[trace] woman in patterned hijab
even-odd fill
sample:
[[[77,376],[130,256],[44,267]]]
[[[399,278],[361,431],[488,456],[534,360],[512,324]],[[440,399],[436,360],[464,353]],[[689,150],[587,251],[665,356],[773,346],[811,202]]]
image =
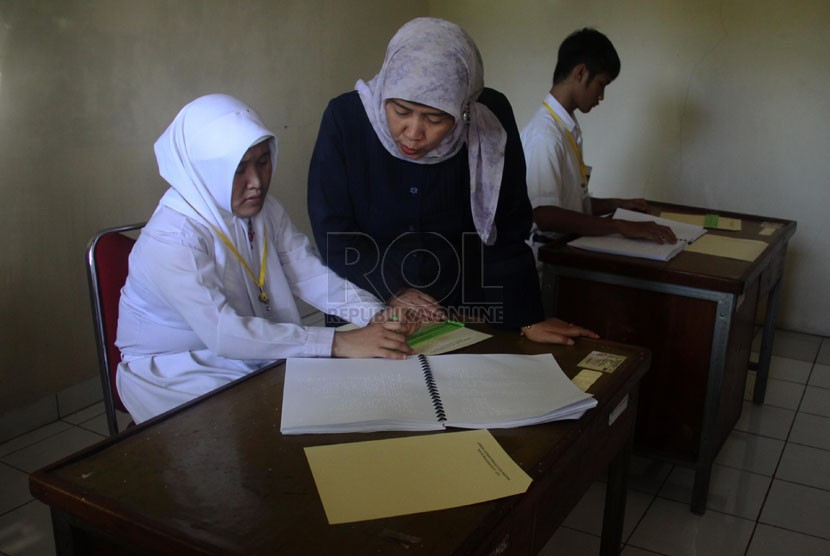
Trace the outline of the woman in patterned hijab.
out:
[[[316,242],[328,267],[392,305],[417,308],[422,319],[463,318],[521,330],[533,340],[572,344],[571,336],[595,334],[579,327],[544,318],[534,256],[525,242],[533,219],[526,188],[524,158],[512,109],[503,94],[484,86],[482,61],[476,45],[464,30],[449,21],[433,18],[418,18],[403,25],[390,41],[381,70],[369,82],[357,81],[356,90],[332,99],[323,116],[309,171],[308,208]]]
[[[471,208],[476,229],[484,244],[492,245],[497,237],[494,222],[504,163],[506,132],[493,112],[487,106],[476,102],[483,89],[483,67],[479,51],[469,35],[460,27],[448,21],[432,18],[417,18],[401,27],[389,44],[383,66],[378,75],[367,83],[359,79],[356,87],[373,129],[388,152],[397,158],[408,159],[420,164],[434,164],[445,161],[458,153],[462,146],[467,145],[470,174]],[[401,149],[400,139],[391,135],[388,115],[392,99],[400,99],[437,109],[452,117],[453,123],[436,148],[419,158],[414,158]]]

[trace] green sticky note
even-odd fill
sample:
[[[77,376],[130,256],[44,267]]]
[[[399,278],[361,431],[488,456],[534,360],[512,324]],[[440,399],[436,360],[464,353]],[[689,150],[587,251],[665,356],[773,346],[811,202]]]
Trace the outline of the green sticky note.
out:
[[[704,218],[704,227],[709,228],[717,228],[719,223],[719,216],[716,214],[706,214]]]

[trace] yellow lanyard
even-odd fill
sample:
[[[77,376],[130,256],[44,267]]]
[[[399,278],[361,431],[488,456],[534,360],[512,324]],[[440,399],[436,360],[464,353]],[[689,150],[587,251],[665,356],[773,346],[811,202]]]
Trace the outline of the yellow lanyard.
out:
[[[575,153],[579,164],[582,181],[581,183],[582,187],[586,187],[588,182],[587,175],[587,167],[583,161],[582,152],[573,136],[566,125],[550,106],[544,101],[544,105],[554,119],[562,128],[564,130]]]
[[[257,279],[250,267],[230,240],[217,228],[212,226],[214,230],[220,238],[236,257],[243,266],[260,291],[259,300],[264,304],[267,311],[270,311],[269,299],[267,294],[264,289],[264,285],[266,274],[267,252],[267,232],[263,223],[263,251],[259,278]]]

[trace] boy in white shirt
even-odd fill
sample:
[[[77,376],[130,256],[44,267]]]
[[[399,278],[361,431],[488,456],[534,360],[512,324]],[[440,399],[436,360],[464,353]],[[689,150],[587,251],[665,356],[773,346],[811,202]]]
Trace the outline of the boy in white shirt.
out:
[[[551,89],[540,108],[520,133],[526,160],[528,193],[533,209],[534,225],[530,236],[534,254],[540,245],[562,234],[573,234],[594,236],[617,233],[627,237],[651,239],[660,243],[674,243],[676,239],[671,229],[653,222],[635,222],[601,217],[620,208],[647,212],[650,208],[644,199],[595,198],[590,196],[588,189],[590,167],[583,162],[582,135],[575,114],[576,109],[586,114],[604,98],[605,89],[620,73],[620,59],[610,39],[598,31],[586,27],[569,35],[560,46]]]

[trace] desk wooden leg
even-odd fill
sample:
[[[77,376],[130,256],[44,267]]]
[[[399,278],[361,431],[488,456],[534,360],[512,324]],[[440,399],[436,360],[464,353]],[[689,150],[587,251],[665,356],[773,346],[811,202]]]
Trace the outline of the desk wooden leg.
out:
[[[542,279],[541,283],[543,311],[546,318],[554,317],[556,313],[556,303],[557,275],[552,265],[544,264],[542,270]]]
[[[74,529],[67,518],[66,514],[51,507],[51,515],[56,552],[57,556],[81,556],[76,547]]]
[[[55,543],[55,552],[57,556],[136,556],[139,552],[121,545],[104,533],[85,528],[78,520],[71,515],[56,509],[51,507],[52,524]]]
[[[608,469],[608,478],[605,501],[600,552],[600,556],[618,556],[621,550],[627,492],[627,482],[632,451],[633,437],[629,439],[610,463]]]
[[[708,498],[708,494],[711,476],[712,464],[710,463],[707,465],[698,465],[695,472],[690,508],[693,513],[702,516],[705,512]]]
[[[757,367],[755,365],[756,373],[755,386],[753,396],[753,403],[761,406],[764,402],[774,337],[774,326],[777,316],[782,284],[782,280],[780,278],[770,291],[763,328],[762,338]]]

